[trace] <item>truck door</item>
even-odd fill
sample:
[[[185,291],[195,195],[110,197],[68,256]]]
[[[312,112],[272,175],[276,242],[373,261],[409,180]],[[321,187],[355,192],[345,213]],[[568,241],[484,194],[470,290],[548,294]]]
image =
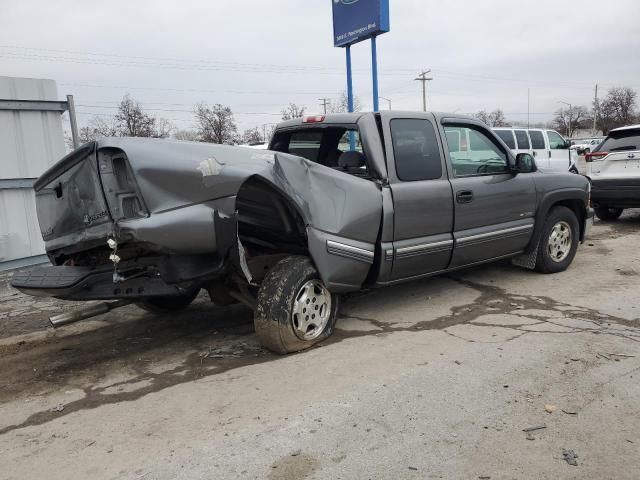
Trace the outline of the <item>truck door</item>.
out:
[[[450,267],[459,267],[509,255],[524,250],[530,240],[533,230],[536,205],[536,192],[532,174],[515,174],[509,170],[509,154],[493,133],[481,124],[470,121],[443,119],[441,127],[442,136],[447,139],[446,150],[455,205],[453,234],[455,245]],[[468,151],[460,151],[459,146],[450,142],[456,132],[469,138]]]
[[[390,188],[393,199],[393,240],[390,247],[384,246],[384,262],[392,262],[392,268],[387,271],[386,278],[380,278],[380,283],[424,275],[446,269],[449,264],[453,247],[452,229],[453,225],[453,198],[435,118],[432,114],[408,114],[399,119],[383,113],[382,117]]]
[[[542,170],[548,170],[550,167],[549,157],[550,159],[550,152],[546,143],[545,135],[543,134],[542,130],[529,130],[528,132],[531,142],[534,157],[538,168]]]
[[[547,129],[546,134],[548,138],[549,146],[549,169],[553,171],[568,171],[570,166],[570,157],[569,144],[557,132]]]

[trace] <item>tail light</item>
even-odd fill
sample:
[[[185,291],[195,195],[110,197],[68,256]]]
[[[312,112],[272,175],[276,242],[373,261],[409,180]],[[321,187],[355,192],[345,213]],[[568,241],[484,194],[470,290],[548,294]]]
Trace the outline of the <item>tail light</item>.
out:
[[[599,152],[594,152],[586,153],[585,156],[585,161],[587,162],[591,162],[599,160],[601,160],[608,155],[608,152],[601,152],[597,151]]]

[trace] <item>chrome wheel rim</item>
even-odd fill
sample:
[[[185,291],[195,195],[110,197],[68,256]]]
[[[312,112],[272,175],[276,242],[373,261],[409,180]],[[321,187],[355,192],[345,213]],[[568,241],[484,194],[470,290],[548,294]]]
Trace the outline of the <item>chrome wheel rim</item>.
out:
[[[292,317],[293,328],[296,335],[302,340],[309,341],[314,340],[320,336],[325,330],[330,318],[332,305],[331,294],[325,287],[320,280],[314,279],[308,281],[300,288],[295,297],[293,306]]]
[[[566,259],[571,250],[572,242],[572,231],[570,225],[564,221],[560,221],[554,225],[549,236],[548,247],[548,252],[551,259],[555,262],[559,263]]]

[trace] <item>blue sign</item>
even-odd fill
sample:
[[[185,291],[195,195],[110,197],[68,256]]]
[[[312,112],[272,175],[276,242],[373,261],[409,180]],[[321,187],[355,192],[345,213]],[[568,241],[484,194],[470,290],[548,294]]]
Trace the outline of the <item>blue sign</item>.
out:
[[[379,34],[388,32],[390,28],[389,23],[389,0],[333,0],[333,12],[334,46],[338,47],[342,47],[365,40]]]

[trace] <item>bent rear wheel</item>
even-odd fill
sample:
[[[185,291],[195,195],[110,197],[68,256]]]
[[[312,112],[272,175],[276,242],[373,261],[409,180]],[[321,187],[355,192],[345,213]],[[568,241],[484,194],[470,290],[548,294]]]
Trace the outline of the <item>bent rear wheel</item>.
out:
[[[256,333],[262,346],[276,353],[283,354],[304,350],[329,337],[333,332],[338,310],[338,296],[330,292],[323,283],[309,258],[300,256],[291,256],[280,261],[268,272],[261,285],[258,295],[254,321]]]

